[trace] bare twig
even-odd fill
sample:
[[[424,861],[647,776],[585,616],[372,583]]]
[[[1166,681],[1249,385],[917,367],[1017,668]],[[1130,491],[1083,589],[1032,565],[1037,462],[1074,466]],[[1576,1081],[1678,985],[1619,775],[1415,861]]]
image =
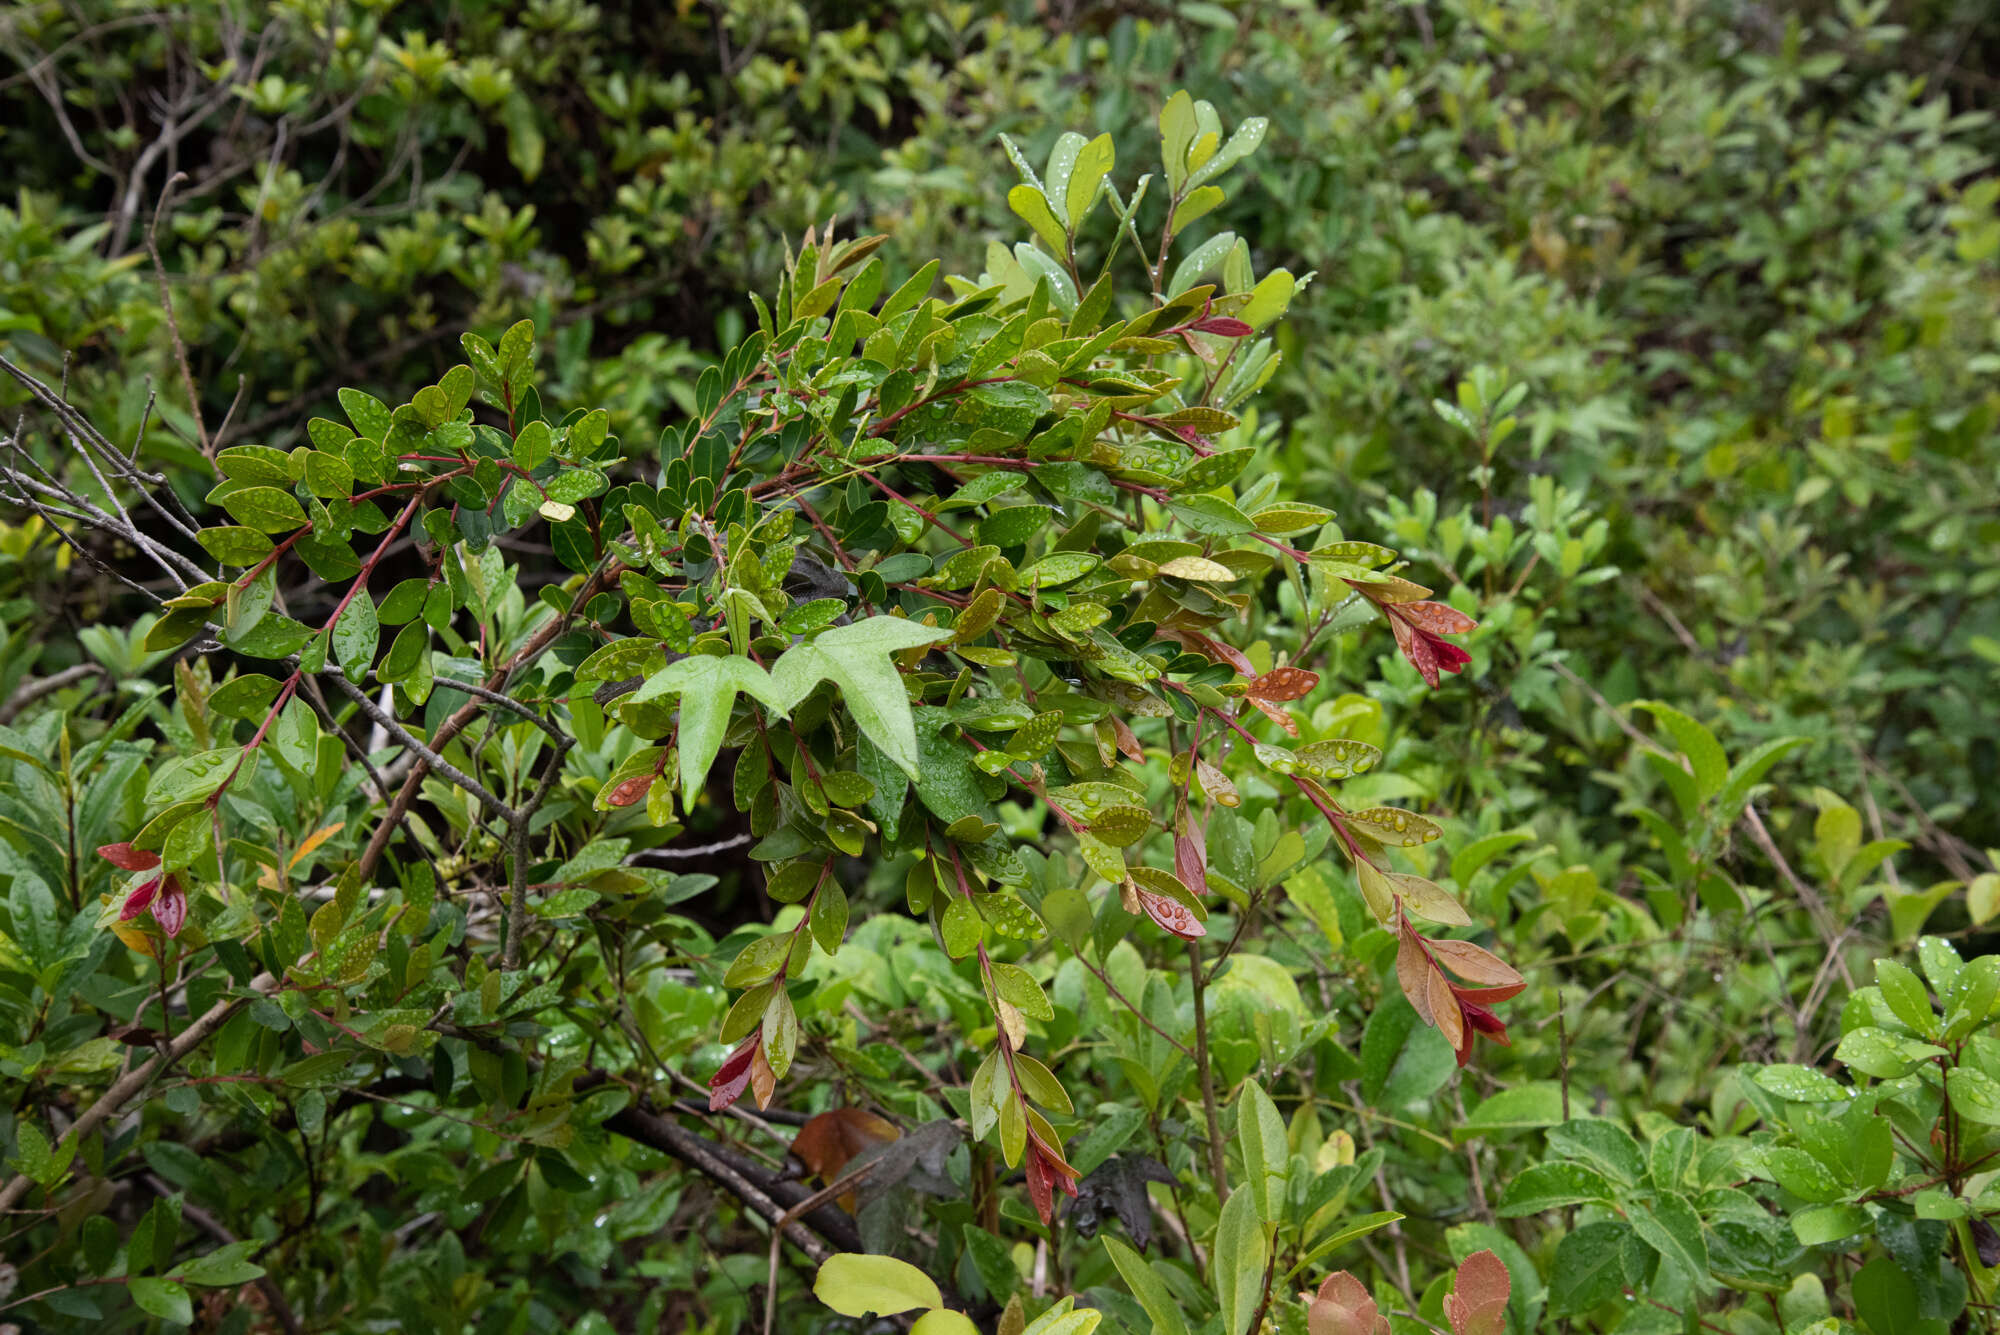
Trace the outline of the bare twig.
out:
[[[102,666],[94,662],[86,662],[64,669],[49,676],[23,682],[0,706],[0,726],[9,723],[25,708],[36,701],[93,677],[110,675]]]
[[[199,395],[192,375],[185,346],[175,314],[169,285],[156,238],[159,223],[176,187],[188,179],[185,173],[177,172],[169,177],[162,189],[152,220],[145,233],[145,245],[154,267],[159,295],[171,341],[189,402],[189,409],[196,428],[199,446],[205,456],[213,458],[214,450],[204,424]],[[143,164],[135,173],[135,188],[144,170]]]

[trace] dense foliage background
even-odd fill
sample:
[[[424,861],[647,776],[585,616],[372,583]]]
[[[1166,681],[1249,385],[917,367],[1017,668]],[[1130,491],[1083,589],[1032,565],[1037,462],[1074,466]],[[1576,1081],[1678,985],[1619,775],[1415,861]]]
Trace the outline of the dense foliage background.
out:
[[[1275,579],[1239,639],[1261,670],[1300,650],[1320,681],[1293,709],[1310,737],[1372,744],[1384,764],[1341,788],[1350,808],[1392,803],[1435,821],[1445,855],[1417,854],[1529,984],[1506,1008],[1513,1040],[1462,1071],[1392,985],[1395,951],[1308,805],[1247,783],[1243,846],[1208,849],[1255,893],[1210,902],[1205,1009],[1182,942],[1127,915],[1077,951],[1011,954],[1048,995],[1032,1039],[1077,1109],[1056,1121],[1086,1194],[1046,1229],[1005,1163],[980,1150],[919,1141],[917,1181],[814,1214],[833,1251],[897,1252],[990,1330],[1075,1294],[1122,1328],[1366,1330],[1356,1307],[1292,1300],[1344,1266],[1399,1331],[1463,1326],[1442,1304],[1455,1265],[1489,1248],[1507,1265],[1511,1329],[1792,1331],[1854,1321],[1878,1334],[1993,1324],[1999,1058],[1986,924],[2000,908],[2000,602],[2000,128],[1993,120],[2000,31],[1980,3],[1178,5],[406,4],[69,2],[0,12],[0,348],[212,525],[218,449],[309,446],[348,386],[397,406],[525,318],[539,330],[538,394],[551,416],[599,406],[628,457],[715,407],[700,378],[750,335],[806,235],[882,236],[883,295],[925,266],[998,277],[1029,226],[1008,211],[1008,136],[1038,171],[1065,130],[1111,136],[1121,191],[1158,161],[1159,114],[1178,88],[1269,129],[1190,240],[1234,233],[1260,273],[1312,274],[1275,326],[1271,378],[1215,443],[1256,452],[1246,472],[1413,562],[1403,573],[1476,618],[1466,670],[1431,689],[1377,624],[1336,622],[1318,639]],[[996,1039],[977,974],[906,913],[903,862],[855,869],[848,945],[815,967],[797,1066],[763,1115],[705,1112],[737,948],[799,914],[769,897],[722,779],[684,823],[554,826],[551,883],[638,862],[655,907],[640,939],[585,914],[527,972],[355,1083],[333,1020],[264,1000],[195,1061],[157,1081],[93,1144],[61,1146],[80,1109],[219,994],[233,963],[167,995],[147,958],[97,922],[114,873],[89,852],[139,832],[150,775],[211,743],[199,708],[228,664],[145,645],[167,583],[129,547],[77,550],[21,505],[0,526],[0,1088],[10,1199],[0,1316],[31,1328],[749,1330],[768,1319],[788,1331],[863,1327],[812,1302],[812,1267],[717,1170],[810,1197],[870,1141],[977,1114],[961,1092]],[[338,733],[388,765],[395,745],[336,697],[311,798],[267,835],[269,893],[329,904],[383,822]],[[434,868],[441,902],[507,883],[506,853],[469,804],[428,792],[390,861]],[[484,630],[516,635],[566,564],[546,528],[497,539],[515,594],[482,593]],[[1257,1313],[1238,1311],[1225,1191],[1279,1162]],[[75,424],[0,378],[8,453],[75,471]],[[561,1088],[575,1143],[534,1139],[547,1086],[610,1065],[619,1089]],[[315,568],[283,591],[301,621],[335,615],[346,575]],[[584,744],[568,764],[608,786],[624,756]],[[1024,796],[997,814],[1024,841],[1043,826]],[[489,1078],[520,1116],[499,1120],[470,1091]],[[844,1111],[799,1152],[796,1124]],[[1144,734],[1159,772],[1182,746]]]

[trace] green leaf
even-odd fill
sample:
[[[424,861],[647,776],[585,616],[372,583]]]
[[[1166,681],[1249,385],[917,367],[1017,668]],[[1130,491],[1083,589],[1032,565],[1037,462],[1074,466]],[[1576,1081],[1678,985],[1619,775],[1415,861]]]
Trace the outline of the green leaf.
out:
[[[981,1335],[978,1327],[964,1313],[944,1308],[940,1308],[928,1312],[913,1323],[910,1329],[910,1335]]]
[[[1037,534],[1046,530],[1054,512],[1052,507],[1041,505],[1018,505],[998,510],[980,522],[977,531],[979,542],[1004,548],[1022,545]]]
[[[226,449],[215,455],[216,470],[231,481],[249,484],[272,484],[282,488],[290,485],[293,479],[288,454],[273,447],[258,445],[244,445]]]
[[[1391,1211],[1381,1211],[1344,1220],[1338,1229],[1316,1243],[1310,1251],[1294,1264],[1290,1274],[1297,1275],[1337,1249],[1404,1218],[1402,1214]]]
[[[1219,187],[1204,186],[1189,192],[1187,196],[1175,210],[1170,223],[1170,229],[1177,233],[1194,221],[1210,212],[1224,202],[1225,194]]]
[[[2000,1083],[1983,1071],[1971,1066],[1957,1066],[1946,1075],[1946,1090],[1950,1097],[1952,1110],[1962,1119],[1985,1125],[2000,1126]]]
[[[1547,1133],[1551,1152],[1588,1164],[1622,1187],[1636,1185],[1646,1174],[1646,1163],[1637,1143],[1622,1126],[1606,1120],[1579,1118],[1554,1127]]]
[[[1111,135],[1106,132],[1089,141],[1077,152],[1064,189],[1064,206],[1070,230],[1078,228],[1098,198],[1100,186],[1114,165],[1115,152]],[[1052,191],[1058,189],[1052,172],[1048,188]]]
[[[206,1286],[236,1286],[256,1280],[266,1273],[264,1268],[251,1262],[248,1257],[265,1244],[251,1239],[228,1244],[213,1251],[185,1262],[174,1270],[173,1277],[188,1283]]]
[[[1045,167],[1041,185],[1047,198],[1053,208],[1062,208],[1066,213],[1071,178],[1089,141],[1081,134],[1071,131],[1059,136],[1053,145]]]
[[[1842,1200],[1850,1193],[1828,1168],[1803,1149],[1791,1147],[1777,1147],[1765,1151],[1764,1161],[1772,1179],[1785,1190],[1807,1201],[1824,1204]]]
[[[1534,1164],[1520,1172],[1509,1184],[1497,1212],[1501,1217],[1514,1218],[1571,1205],[1614,1200],[1614,1192],[1610,1182],[1597,1170],[1579,1162],[1556,1161]]]
[[[1063,224],[1058,220],[1041,190],[1029,184],[1019,184],[1009,190],[1007,199],[1010,209],[1021,218],[1060,256],[1068,254],[1068,236]]]
[[[532,471],[549,458],[553,448],[552,434],[546,422],[535,418],[523,425],[515,437],[511,450],[512,460],[520,468]]]
[[[1190,173],[1187,179],[1188,187],[1199,187],[1243,159],[1260,145],[1268,128],[1268,119],[1261,117],[1251,117],[1241,122],[1226,144],[1207,161]]]
[[[252,486],[227,494],[221,501],[223,508],[242,525],[266,533],[288,532],[307,525],[306,515],[296,499],[288,492],[269,486]]]
[[[1220,1303],[1223,1335],[1247,1335],[1262,1294],[1268,1242],[1253,1196],[1247,1191],[1236,1191],[1223,1206],[1218,1222],[1212,1252],[1212,1281]]]
[[[693,655],[652,673],[631,697],[635,703],[673,692],[680,695],[680,789],[685,803],[691,806],[705,789],[706,776],[720,750],[737,693],[749,694],[782,715],[789,712],[790,702],[784,702],[767,673],[746,657]]]
[[[1620,1297],[1624,1288],[1623,1251],[1632,1230],[1624,1223],[1598,1222],[1583,1225],[1564,1237],[1558,1245],[1550,1278],[1551,1297],[1548,1315],[1552,1320],[1579,1315]]]
[[[244,567],[253,565],[271,552],[275,545],[265,533],[250,527],[238,525],[226,525],[202,529],[196,535],[197,541],[213,557],[224,565]]]
[[[951,629],[927,626],[899,617],[879,616],[824,631],[813,640],[790,649],[775,662],[770,677],[780,713],[789,711],[821,678],[835,682],[856,725],[883,754],[914,780],[920,779],[917,739],[908,695],[902,675],[889,655],[951,639]]]
[[[1810,739],[1802,737],[1783,737],[1764,742],[1730,768],[1728,779],[1721,792],[1718,807],[1726,818],[1733,819],[1766,773],[1781,759],[1808,744]]]
[[[1898,1019],[1924,1038],[1936,1038],[1939,1032],[1938,1020],[1930,1001],[1928,990],[1912,971],[1894,960],[1878,959],[1875,963],[1877,981],[1881,995]]]
[[[1238,1147],[1244,1161],[1245,1189],[1254,1201],[1261,1220],[1268,1225],[1282,1222],[1287,1196],[1290,1154],[1284,1121],[1270,1098],[1253,1080],[1244,1081],[1236,1107]]]
[[[1921,1317],[1922,1304],[1916,1281],[1892,1255],[1878,1255],[1854,1275],[1851,1287],[1852,1300],[1856,1313],[1874,1335],[1944,1335],[1949,1325],[1944,1319]]]
[[[357,389],[343,388],[338,391],[337,398],[359,435],[380,442],[386,440],[392,427],[392,416],[388,408],[379,400]]]
[[[1238,236],[1232,231],[1223,231],[1189,253],[1175,269],[1167,289],[1169,297],[1186,292],[1204,277],[1217,270],[1236,242]]]
[[[1871,1220],[1866,1208],[1851,1204],[1829,1204],[1801,1210],[1793,1215],[1791,1221],[1793,1231],[1803,1245],[1818,1246],[1840,1241],[1862,1232],[1870,1227]]]
[[[739,988],[751,986],[768,980],[774,976],[784,964],[792,948],[789,935],[781,933],[760,937],[746,945],[729,966],[723,980],[726,987]]]
[[[1658,1194],[1650,1208],[1636,1205],[1628,1210],[1631,1225],[1640,1238],[1666,1258],[1676,1263],[1703,1293],[1712,1292],[1716,1285],[1709,1268],[1708,1253],[1699,1218],[1692,1206],[1677,1193],[1665,1192]]]
[[[128,1289],[136,1305],[150,1315],[185,1325],[191,1325],[193,1317],[190,1295],[183,1284],[171,1279],[147,1277],[135,1277],[127,1281]]]
[[[1559,1085],[1549,1082],[1536,1082],[1501,1091],[1479,1104],[1453,1131],[1454,1137],[1461,1140],[1477,1135],[1552,1126],[1562,1123],[1562,1092]]]
[[[1775,1064],[1756,1070],[1753,1076],[1759,1086],[1783,1099],[1794,1102],[1826,1102],[1848,1099],[1852,1091],[1818,1070],[1793,1064]]]
[[[841,1315],[856,1317],[872,1314],[888,1316],[918,1308],[933,1309],[942,1306],[942,1296],[936,1283],[916,1267],[893,1257],[842,1253],[830,1257],[821,1265],[814,1282],[815,1297]]]
[[[1919,1064],[1944,1053],[1945,1049],[1875,1027],[1861,1027],[1843,1035],[1834,1057],[1852,1069],[1879,1079],[1894,1079],[1907,1074]]]
[[[345,498],[351,494],[355,480],[354,473],[344,458],[321,450],[312,450],[305,453],[304,478],[313,495],[322,499]]]
[[[1363,1094],[1382,1109],[1394,1109],[1428,1096],[1443,1086],[1457,1066],[1452,1044],[1430,1026],[1424,1024],[1405,1000],[1398,995],[1382,1000],[1371,1014],[1363,1035],[1361,1058]]]
[[[1022,1330],[1021,1335],[1090,1335],[1103,1320],[1103,1313],[1093,1309],[1074,1310],[1075,1298],[1065,1297]]]
[[[1187,153],[1197,133],[1198,122],[1193,100],[1185,90],[1179,90],[1169,99],[1160,113],[1159,126],[1162,143],[1162,158],[1170,189],[1179,194],[1187,177]]]
[[[1087,1176],[1112,1154],[1118,1152],[1146,1122],[1145,1111],[1139,1107],[1101,1104],[1093,1113],[1094,1123],[1080,1144],[1069,1151],[1070,1162],[1080,1175]]]
[[[954,894],[946,903],[939,916],[939,930],[947,955],[954,959],[962,959],[973,953],[983,936],[983,921],[965,896]]]
[[[350,681],[360,682],[372,667],[379,640],[379,623],[374,602],[365,589],[357,589],[331,630],[331,650]]]
[[[1729,769],[1726,754],[1711,732],[1687,714],[1659,701],[1640,701],[1637,706],[1650,711],[1667,730],[1676,745],[1690,762],[1700,800],[1706,801],[1720,791],[1728,777]]]
[[[154,806],[205,798],[216,791],[244,754],[242,747],[227,747],[181,756],[169,761],[154,773],[146,792],[147,804]]]
[[[1150,1321],[1153,1335],[1189,1335],[1178,1301],[1151,1267],[1144,1257],[1108,1233],[1100,1233],[1100,1239],[1108,1255]]]

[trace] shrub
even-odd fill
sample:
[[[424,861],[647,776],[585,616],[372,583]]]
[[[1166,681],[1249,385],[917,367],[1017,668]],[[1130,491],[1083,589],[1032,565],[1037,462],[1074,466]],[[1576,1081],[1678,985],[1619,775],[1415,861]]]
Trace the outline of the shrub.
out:
[[[1645,3],[1606,14],[1564,2],[1538,8],[1186,6],[1160,18],[878,8],[855,20],[747,4],[645,19],[602,6],[26,8],[10,19],[0,119],[23,191],[0,216],[13,523],[2,531],[0,997],[22,1041],[0,1052],[8,1193],[63,1208],[21,1217],[12,1303],[42,1327],[144,1319],[465,1329],[858,1328],[893,1305],[924,1330],[1357,1330],[1975,1327],[1991,1300],[1983,933],[1995,912],[1991,576],[1974,554],[1993,535],[1994,140],[1977,13],[1845,4],[1792,15]],[[1206,192],[1154,158],[1157,113],[1183,83],[1227,125],[1268,115],[1263,143]],[[1432,1020],[1486,1023],[1430,965],[1454,954],[1511,989],[1509,1033],[1462,1072]],[[1369,906],[1391,887],[1477,924],[1406,944]],[[1072,218],[1069,155],[1118,186]],[[1010,220],[989,182],[1004,150],[1023,171]],[[1075,341],[1137,318],[1066,381]],[[1014,380],[970,384],[975,342]]]

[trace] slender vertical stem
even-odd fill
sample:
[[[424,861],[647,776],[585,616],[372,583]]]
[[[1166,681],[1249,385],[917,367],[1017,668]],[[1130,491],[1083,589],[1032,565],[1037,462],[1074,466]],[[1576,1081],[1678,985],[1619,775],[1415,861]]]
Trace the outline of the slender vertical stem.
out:
[[[1208,1047],[1204,973],[1199,947],[1190,941],[1188,946],[1193,994],[1195,1026],[1195,1058],[1198,1069],[1207,1134],[1209,1167],[1219,1202],[1226,1201],[1229,1193],[1219,1111]]]
[[[510,830],[511,858],[510,895],[505,922],[505,938],[502,961],[503,970],[511,971],[518,968],[526,915],[529,822],[532,815],[532,809],[525,809],[517,813]]]

